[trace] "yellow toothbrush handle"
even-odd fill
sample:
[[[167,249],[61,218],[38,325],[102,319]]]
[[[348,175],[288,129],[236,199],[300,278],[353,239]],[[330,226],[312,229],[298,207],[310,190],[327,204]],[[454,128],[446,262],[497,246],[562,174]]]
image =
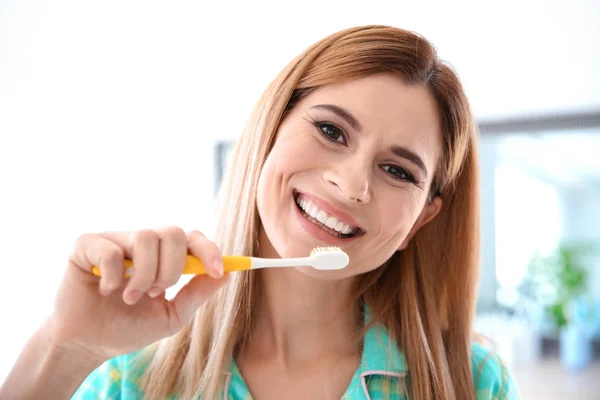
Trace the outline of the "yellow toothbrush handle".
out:
[[[225,272],[229,272],[247,270],[251,269],[251,261],[250,257],[242,256],[222,256]],[[207,274],[202,263],[198,258],[194,256],[188,255],[186,264],[183,271],[183,274]]]
[[[229,272],[247,270],[251,269],[252,263],[250,257],[242,256],[223,256],[223,260],[225,272]],[[194,274],[198,275],[207,274],[202,263],[197,257],[188,254],[186,263],[182,274]],[[133,262],[129,259],[124,259],[124,267],[125,277],[127,278],[131,277],[132,270],[127,270],[133,266]],[[97,276],[101,276],[100,269],[96,266],[92,266],[92,273]]]

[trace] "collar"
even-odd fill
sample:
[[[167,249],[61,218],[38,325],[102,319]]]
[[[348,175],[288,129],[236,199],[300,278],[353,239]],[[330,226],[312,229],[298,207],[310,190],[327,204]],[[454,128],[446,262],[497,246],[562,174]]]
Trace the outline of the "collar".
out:
[[[384,378],[391,378],[395,380],[402,380],[407,374],[408,370],[406,361],[403,354],[394,341],[390,339],[389,332],[385,327],[376,322],[366,332],[363,343],[363,352],[360,366],[353,377],[347,392],[348,398],[364,400],[371,400],[371,395],[378,396],[377,382],[382,383]],[[365,325],[372,321],[369,307],[365,303]]]
[[[365,372],[389,374],[403,374],[408,372],[407,364],[404,355],[394,341],[390,339],[389,331],[379,323],[374,323],[365,334],[363,345],[363,353],[360,368]],[[365,305],[365,325],[372,321],[369,307]]]
[[[347,398],[363,399],[367,400],[371,399],[369,387],[369,380],[374,377],[383,377],[402,378],[407,374],[408,368],[404,355],[394,341],[390,339],[388,330],[379,323],[375,323],[366,331],[363,343],[363,352],[360,365],[353,377],[347,392]],[[225,375],[225,387],[224,396],[226,400],[231,392],[237,394],[232,398],[245,398],[250,393],[233,358]],[[365,303],[365,326],[372,321],[370,309]]]

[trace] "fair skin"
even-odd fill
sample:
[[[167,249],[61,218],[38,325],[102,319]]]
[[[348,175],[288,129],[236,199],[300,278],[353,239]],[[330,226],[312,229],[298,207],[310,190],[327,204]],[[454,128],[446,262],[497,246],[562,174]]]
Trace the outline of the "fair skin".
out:
[[[390,75],[377,75],[354,81],[320,88],[303,99],[281,124],[275,145],[262,170],[258,191],[258,206],[263,228],[259,234],[260,254],[265,257],[306,256],[314,246],[339,245],[350,255],[351,264],[341,271],[317,271],[309,267],[262,270],[264,293],[259,304],[251,344],[235,357],[255,399],[308,398],[341,398],[360,359],[351,338],[361,321],[355,321],[350,296],[352,277],[379,267],[396,251],[404,248],[418,229],[435,217],[441,207],[441,200],[426,201],[441,146],[440,122],[434,100],[425,88],[418,86],[408,87],[399,79]],[[184,233],[180,228],[172,227],[138,232],[109,232],[82,235],[76,243],[57,294],[53,313],[31,338],[0,389],[0,398],[39,399],[69,398],[89,373],[107,359],[137,350],[179,331],[202,303],[227,282],[227,276],[223,277],[219,249],[198,231]],[[299,213],[295,200],[298,195],[311,200],[349,226],[339,228],[350,235],[326,233]],[[197,276],[168,303],[164,298],[164,290],[176,283],[182,273],[187,253],[201,258],[210,276]],[[333,104],[350,112],[361,126],[360,132],[332,111],[313,105]],[[125,280],[122,275],[124,258],[132,259],[136,267],[132,279]],[[396,146],[397,153],[409,151],[419,157],[420,163],[393,153],[390,146]],[[328,121],[339,128],[316,127],[309,118]],[[90,274],[92,264],[100,267],[102,278]],[[324,138],[320,132],[326,132],[332,141]]]
[[[68,262],[63,280],[57,292],[53,313],[30,339],[0,389],[0,399],[49,400],[69,398],[94,369],[110,358],[137,350],[179,331],[200,305],[228,281],[228,276],[220,277],[223,267],[217,261],[220,253],[217,247],[197,231],[186,233],[177,227],[133,232],[109,232],[82,235],[77,241]],[[182,289],[173,300],[166,302],[163,289],[158,296],[151,292],[152,287],[166,288],[173,285],[181,275],[188,252],[202,260],[209,275],[197,276]],[[137,268],[130,280],[123,280],[123,261],[125,257],[132,259]],[[90,273],[92,265],[99,266],[102,272],[101,280]]]
[[[441,127],[436,102],[425,87],[407,86],[396,76],[382,74],[319,89],[302,99],[281,124],[275,145],[265,163],[259,180],[258,207],[263,226],[259,241],[261,255],[272,257],[297,257],[307,255],[313,247],[338,245],[350,256],[350,265],[339,271],[319,271],[310,267],[263,270],[264,291],[256,320],[251,343],[235,359],[253,395],[256,399],[309,398],[339,399],[344,393],[360,361],[352,335],[361,324],[354,316],[351,296],[353,277],[379,267],[397,251],[403,249],[418,230],[438,214],[442,199],[426,200],[441,149]],[[343,238],[306,219],[296,205],[304,197],[340,221],[361,228],[356,236]],[[322,105],[334,105],[352,115],[358,126],[354,126],[330,108]],[[394,154],[392,147],[405,149],[418,156],[421,162]]]

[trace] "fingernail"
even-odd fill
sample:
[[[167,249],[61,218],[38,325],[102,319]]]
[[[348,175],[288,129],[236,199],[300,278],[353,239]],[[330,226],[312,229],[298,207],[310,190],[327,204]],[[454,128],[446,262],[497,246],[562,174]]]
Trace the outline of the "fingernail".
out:
[[[140,298],[142,296],[142,292],[138,290],[130,290],[124,295],[126,304],[131,305],[135,304]]]
[[[157,286],[153,286],[147,293],[150,297],[154,298],[160,295],[163,291],[163,290],[161,287]]]

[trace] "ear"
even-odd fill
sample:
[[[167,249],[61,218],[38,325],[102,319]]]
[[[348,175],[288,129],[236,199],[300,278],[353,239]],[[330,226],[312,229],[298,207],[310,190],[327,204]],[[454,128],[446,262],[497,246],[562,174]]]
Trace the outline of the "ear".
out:
[[[442,201],[441,197],[437,196],[431,202],[426,204],[414,224],[411,230],[406,237],[397,250],[404,250],[407,246],[410,241],[420,228],[427,224],[437,216],[441,210],[442,206]]]

